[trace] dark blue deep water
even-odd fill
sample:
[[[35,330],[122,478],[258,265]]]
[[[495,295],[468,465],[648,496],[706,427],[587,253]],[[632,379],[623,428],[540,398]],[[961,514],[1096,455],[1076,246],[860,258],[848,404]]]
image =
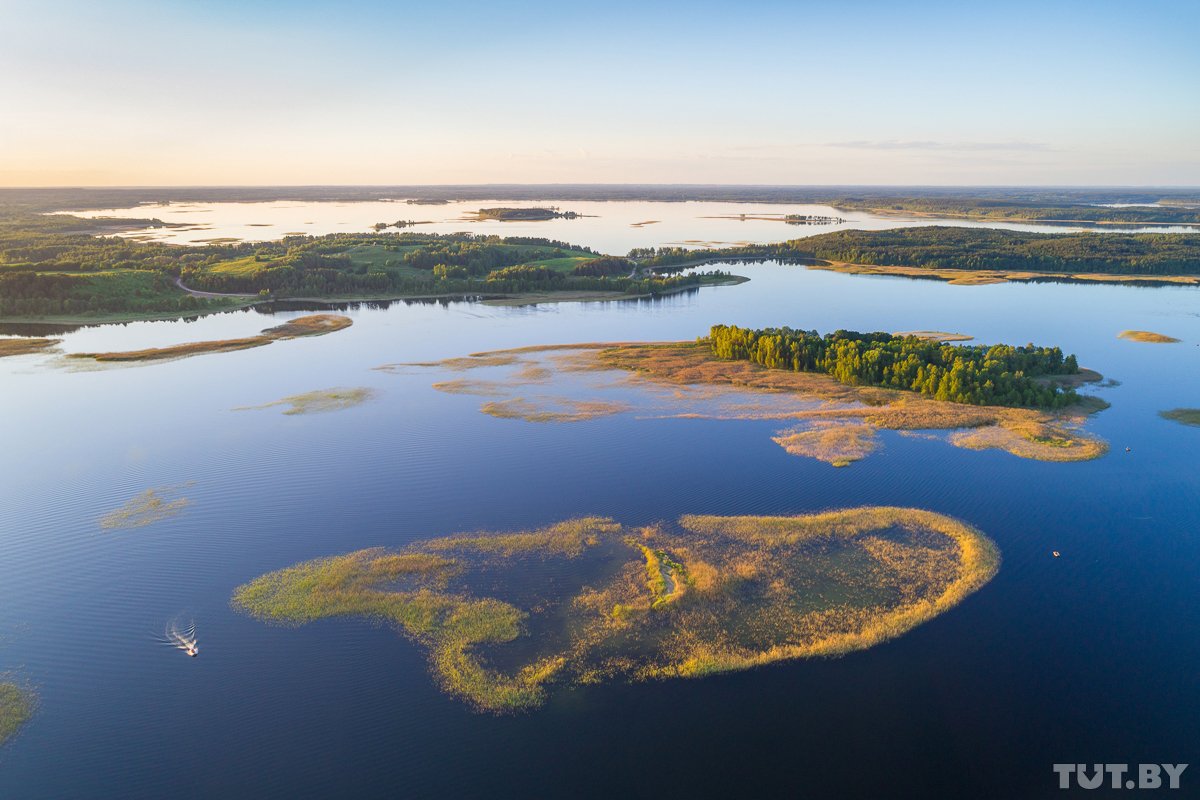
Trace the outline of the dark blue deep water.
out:
[[[80,370],[51,355],[0,360],[0,673],[37,691],[37,715],[0,753],[0,798],[305,797],[1059,797],[1054,762],[1197,762],[1182,784],[1200,787],[1200,429],[1161,420],[1159,410],[1200,404],[1200,290],[1047,284],[967,287],[762,265],[736,268],[753,281],[655,301],[507,309],[464,303],[350,309],[356,325],[335,335],[153,365]],[[1004,556],[997,578],[950,612],[889,643],[838,659],[796,662],[710,679],[553,690],[544,708],[520,716],[483,716],[435,688],[422,650],[385,627],[358,620],[328,620],[296,629],[270,627],[229,608],[231,590],[265,572],[319,556],[477,529],[517,529],[593,513],[637,525],[686,514],[787,514],[866,504],[916,506],[959,517],[991,535]],[[615,417],[573,424],[537,424],[480,415],[480,397],[436,393],[430,373],[373,371],[378,364],[443,358],[493,348],[557,342],[694,338],[715,322],[830,329],[963,331],[983,342],[1058,344],[1121,385],[1094,390],[1113,405],[1088,424],[1113,445],[1107,457],[1083,464],[1042,463],[884,432],[882,450],[844,470],[787,454],[769,439],[778,422]],[[128,348],[252,333],[294,315],[241,312],[202,319],[84,329],[66,336],[66,351]],[[108,532],[96,520],[146,488],[189,484],[186,512],[148,527]],[[302,416],[232,409],[331,386],[373,386],[376,400],[338,413]],[[154,641],[167,620],[182,614],[195,619],[202,654],[193,660]],[[1126,327],[1161,331],[1185,340],[1171,346],[1117,340]]]

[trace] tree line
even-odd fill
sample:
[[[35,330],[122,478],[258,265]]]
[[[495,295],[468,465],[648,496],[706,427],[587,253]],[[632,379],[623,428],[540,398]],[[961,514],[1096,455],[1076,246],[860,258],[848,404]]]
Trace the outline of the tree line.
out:
[[[1065,356],[1059,347],[996,345],[951,345],[881,332],[862,333],[843,329],[823,336],[814,331],[795,330],[787,327],[756,330],[724,325],[714,325],[706,341],[714,356],[726,360],[746,360],[772,369],[824,373],[845,384],[873,386],[912,391],[946,401],[968,404],[1025,407],[1062,408],[1080,401],[1074,389],[1061,389],[1037,377],[1078,374],[1079,369],[1075,355]]]
[[[836,261],[863,264],[957,270],[1010,270],[1055,273],[1104,273],[1153,276],[1200,273],[1200,234],[1038,233],[958,227],[928,226],[875,231],[845,230],[776,243],[707,250],[692,250],[681,248],[645,248],[631,251],[630,256],[645,266],[659,268],[695,262],[702,259],[809,261]]]

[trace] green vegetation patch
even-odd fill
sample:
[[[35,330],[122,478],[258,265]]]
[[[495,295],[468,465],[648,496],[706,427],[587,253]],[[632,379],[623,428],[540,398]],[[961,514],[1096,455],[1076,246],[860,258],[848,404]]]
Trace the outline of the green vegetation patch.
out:
[[[35,700],[32,693],[12,682],[0,682],[0,747],[13,736],[33,715],[35,704]]]
[[[1200,409],[1188,408],[1179,408],[1160,412],[1160,416],[1166,419],[1187,425],[1200,426]]]
[[[608,518],[582,518],[531,531],[465,534],[419,542],[398,551],[372,549],[310,561],[264,575],[234,590],[233,606],[267,622],[295,626],[326,617],[355,616],[387,621],[428,650],[432,675],[446,691],[487,712],[517,711],[541,705],[551,684],[573,685],[620,677],[634,680],[699,676],[787,659],[840,655],[893,638],[953,607],[989,581],[999,567],[999,552],[985,535],[956,519],[917,509],[870,507],[791,517],[682,517],[678,522],[630,531]]]
[[[158,489],[150,489],[132,498],[123,506],[108,513],[100,518],[99,525],[105,529],[126,529],[147,526],[156,522],[179,515],[190,504],[190,500],[184,497],[169,499],[170,495],[178,491],[178,487],[166,487]]]

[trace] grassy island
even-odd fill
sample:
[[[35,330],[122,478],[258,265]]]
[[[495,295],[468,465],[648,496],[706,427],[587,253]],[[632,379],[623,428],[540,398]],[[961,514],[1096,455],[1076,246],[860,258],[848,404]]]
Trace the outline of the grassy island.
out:
[[[0,357],[4,357],[37,353],[59,344],[61,340],[48,338],[31,338],[0,338]]]
[[[1147,343],[1180,343],[1180,339],[1163,334],[1149,331],[1135,330],[1125,330],[1118,334],[1118,338],[1136,342]]]
[[[1192,426],[1200,426],[1200,409],[1190,408],[1179,408],[1160,412],[1160,416],[1169,420]]]
[[[31,693],[12,682],[0,682],[0,747],[10,738],[31,718],[34,708],[34,698]]]
[[[584,684],[615,678],[638,680],[699,676],[749,668],[781,660],[846,654],[891,639],[952,608],[991,579],[999,567],[999,553],[988,537],[961,521],[917,508],[869,507],[786,517],[690,517],[632,531],[607,518],[583,518],[529,531],[464,534],[418,542],[399,551],[372,549],[306,562],[264,575],[234,590],[233,606],[268,622],[294,626],[325,617],[349,616],[383,620],[429,650],[431,672],[445,690],[484,711],[505,712],[534,708],[543,703],[549,686]],[[532,568],[572,577],[530,585],[519,577]]]

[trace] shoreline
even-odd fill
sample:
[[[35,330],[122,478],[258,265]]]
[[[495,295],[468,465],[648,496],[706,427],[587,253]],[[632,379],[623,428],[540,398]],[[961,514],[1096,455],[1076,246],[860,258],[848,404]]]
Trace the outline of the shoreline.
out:
[[[636,300],[665,296],[705,287],[737,285],[751,280],[742,276],[728,276],[722,280],[668,288],[660,292],[632,294],[616,291],[607,292],[602,290],[549,292],[531,292],[514,294],[464,293],[460,292],[411,295],[384,294],[380,295],[360,295],[345,297],[291,297],[261,298],[250,295],[229,295],[231,303],[216,308],[199,310],[140,313],[126,312],[85,316],[0,317],[0,326],[49,326],[78,328],[99,325],[200,318],[217,314],[246,310],[264,305],[277,304],[316,304],[334,306],[343,304],[435,301],[444,300],[481,303],[494,306],[520,306],[560,302],[590,302]]]

